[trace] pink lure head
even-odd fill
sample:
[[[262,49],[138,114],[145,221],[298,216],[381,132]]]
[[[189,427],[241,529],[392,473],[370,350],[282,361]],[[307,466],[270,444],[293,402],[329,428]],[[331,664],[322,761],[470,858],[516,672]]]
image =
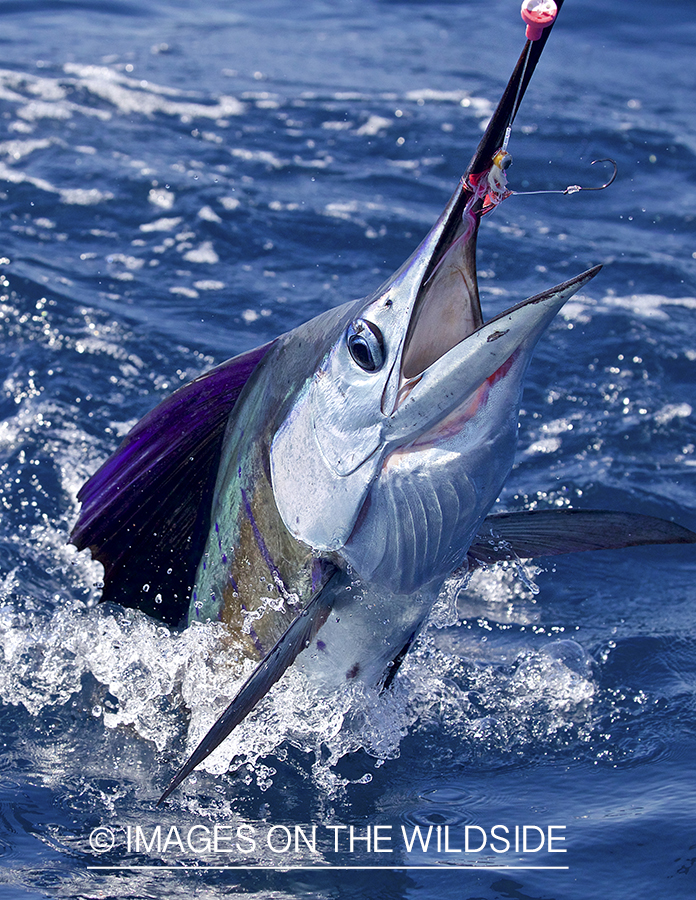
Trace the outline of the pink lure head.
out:
[[[544,29],[550,26],[554,22],[558,12],[556,3],[552,0],[523,0],[521,11],[521,17],[527,23],[526,36],[529,40],[534,41],[538,40],[542,36]]]

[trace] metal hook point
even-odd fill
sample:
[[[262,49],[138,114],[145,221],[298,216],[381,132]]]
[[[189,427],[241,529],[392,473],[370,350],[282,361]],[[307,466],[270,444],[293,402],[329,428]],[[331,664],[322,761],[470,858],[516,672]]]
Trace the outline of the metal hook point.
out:
[[[571,194],[576,193],[582,190],[587,191],[595,191],[604,190],[612,184],[617,176],[618,168],[616,161],[610,158],[603,158],[599,159],[596,159],[591,162],[591,165],[607,162],[613,166],[613,172],[609,180],[600,186],[596,187],[585,187],[578,185],[570,185],[561,193],[566,194]]]

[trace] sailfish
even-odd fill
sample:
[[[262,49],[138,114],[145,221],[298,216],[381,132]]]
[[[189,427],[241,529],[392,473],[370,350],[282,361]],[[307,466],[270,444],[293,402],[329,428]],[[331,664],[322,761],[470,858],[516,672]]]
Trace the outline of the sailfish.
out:
[[[258,665],[164,792],[160,802],[240,723],[292,664],[329,692],[357,679],[388,690],[404,657],[423,628],[445,581],[453,573],[504,560],[648,544],[696,542],[695,533],[668,520],[605,510],[555,509],[489,514],[513,465],[524,376],[536,343],[563,304],[600,272],[599,265],[520,303],[485,322],[477,289],[476,244],[481,217],[506,196],[507,135],[549,35],[550,27],[537,39],[527,41],[502,97],[465,172],[441,216],[410,258],[370,296],[338,306],[264,345],[224,362],[175,392],[138,422],[113,454],[80,490],[81,512],[70,539],[104,565],[103,599],[138,608],[172,625],[219,620]]]

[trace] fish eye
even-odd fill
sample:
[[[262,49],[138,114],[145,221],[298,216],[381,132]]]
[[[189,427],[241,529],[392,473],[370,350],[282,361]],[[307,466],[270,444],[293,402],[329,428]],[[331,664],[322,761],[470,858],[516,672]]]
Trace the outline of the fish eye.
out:
[[[362,319],[357,319],[349,325],[346,336],[347,347],[354,362],[365,371],[372,372],[379,370],[384,362],[384,343],[382,333],[374,324]]]

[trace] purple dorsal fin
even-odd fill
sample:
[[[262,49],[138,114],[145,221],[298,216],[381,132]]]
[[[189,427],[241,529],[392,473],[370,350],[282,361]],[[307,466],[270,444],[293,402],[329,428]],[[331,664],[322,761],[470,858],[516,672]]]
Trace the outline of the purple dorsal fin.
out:
[[[83,505],[70,539],[80,550],[89,547],[93,557],[104,565],[105,575],[102,599],[138,608],[171,624],[178,624],[187,613],[191,588],[207,534],[209,514],[223,433],[234,405],[252,373],[274,345],[274,341],[225,362],[181,388],[143,417],[96,473],[83,486],[77,496]]]

